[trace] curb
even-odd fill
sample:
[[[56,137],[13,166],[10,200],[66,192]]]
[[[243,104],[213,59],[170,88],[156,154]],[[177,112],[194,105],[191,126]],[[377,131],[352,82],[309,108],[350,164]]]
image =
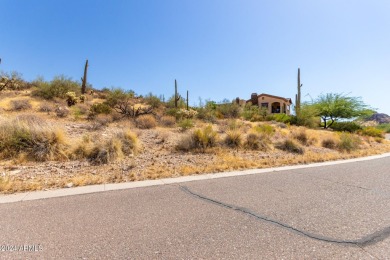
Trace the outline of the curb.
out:
[[[148,180],[135,182],[119,183],[95,185],[86,186],[71,188],[66,188],[54,190],[20,193],[9,195],[0,195],[0,204],[19,202],[35,200],[61,197],[86,194],[102,192],[137,188],[164,185],[179,183],[215,179],[229,177],[241,176],[273,172],[277,172],[291,170],[311,168],[318,167],[365,161],[390,157],[390,153],[386,153],[384,154],[371,156],[351,159],[325,162],[308,164],[304,165],[285,166],[272,168],[256,169],[218,173],[214,173],[199,175],[185,176],[173,178],[167,178],[155,180]]]

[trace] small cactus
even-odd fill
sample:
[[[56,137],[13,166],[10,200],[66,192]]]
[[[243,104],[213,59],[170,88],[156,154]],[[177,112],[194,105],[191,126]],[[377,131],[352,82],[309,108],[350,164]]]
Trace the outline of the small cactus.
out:
[[[77,98],[75,92],[67,92],[66,95],[66,100],[69,107],[75,105],[77,102]]]

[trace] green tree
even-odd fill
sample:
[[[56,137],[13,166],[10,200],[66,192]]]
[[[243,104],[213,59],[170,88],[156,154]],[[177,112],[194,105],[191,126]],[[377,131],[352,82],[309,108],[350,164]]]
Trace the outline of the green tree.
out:
[[[328,128],[338,119],[349,119],[357,117],[362,116],[368,113],[367,105],[358,97],[349,97],[343,94],[331,93],[327,94],[322,94],[314,101],[312,105],[316,112],[317,116],[321,117],[324,123],[324,128]]]

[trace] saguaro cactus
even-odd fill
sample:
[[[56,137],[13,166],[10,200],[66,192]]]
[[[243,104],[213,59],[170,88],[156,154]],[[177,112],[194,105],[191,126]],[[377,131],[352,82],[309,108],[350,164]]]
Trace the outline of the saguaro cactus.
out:
[[[179,107],[178,106],[178,102],[180,99],[180,97],[177,92],[177,82],[175,78],[175,101],[174,99],[175,103],[175,108]]]
[[[302,84],[300,82],[300,68],[298,68],[298,75],[297,90],[295,106],[296,115],[298,116],[300,115],[301,101],[301,90]]]
[[[88,60],[87,58],[85,65],[84,72],[84,76],[81,78],[82,82],[81,94],[85,94],[86,92],[87,76],[88,64]]]
[[[189,110],[189,93],[187,89],[186,105],[186,109]]]

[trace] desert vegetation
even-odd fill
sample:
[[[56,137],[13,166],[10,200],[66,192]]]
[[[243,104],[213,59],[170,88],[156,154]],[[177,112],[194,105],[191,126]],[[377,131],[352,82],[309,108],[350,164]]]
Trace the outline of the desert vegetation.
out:
[[[144,96],[138,95],[132,91],[115,88],[95,89],[84,80],[80,83],[65,76],[58,76],[49,81],[40,78],[28,83],[17,72],[2,76],[0,95],[0,192],[5,193],[76,186],[101,183],[131,181],[233,170],[307,163],[377,154],[390,151],[390,143],[384,139],[384,132],[388,131],[388,125],[379,126],[367,126],[357,121],[343,121],[335,117],[324,127],[318,107],[311,104],[300,104],[299,115],[271,114],[257,106],[252,106],[250,102],[242,106],[227,100],[220,102],[208,101],[196,107],[189,107],[188,92],[185,97],[181,97],[177,81],[172,89],[172,97],[167,99],[150,93]]]

